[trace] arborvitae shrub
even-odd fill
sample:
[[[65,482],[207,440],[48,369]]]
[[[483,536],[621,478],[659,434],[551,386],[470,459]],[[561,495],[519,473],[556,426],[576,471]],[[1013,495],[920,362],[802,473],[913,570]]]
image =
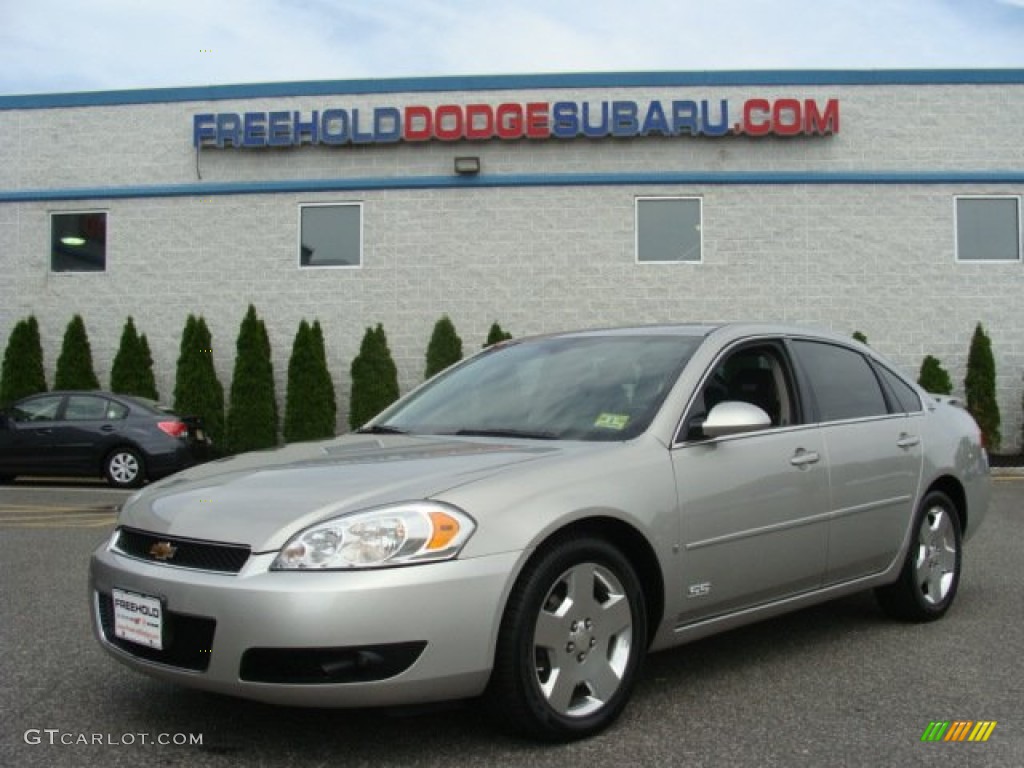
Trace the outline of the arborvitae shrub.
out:
[[[15,325],[8,340],[0,373],[0,409],[22,398],[40,392],[47,390],[43,365],[43,357],[37,320],[34,316],[30,316]]]
[[[114,358],[111,370],[111,391],[128,395],[136,395],[154,400],[158,399],[148,341],[138,335],[132,318],[128,317],[122,333],[118,350]]]
[[[153,400],[160,400],[155,381],[154,362],[147,336],[144,333],[140,335],[139,340],[144,365],[142,373],[142,387],[144,391],[144,396],[148,397]]]
[[[380,323],[375,329],[367,328],[362,341],[359,353],[353,361],[351,367],[352,390],[350,398],[349,417],[350,428],[355,429],[364,425],[399,397],[397,370],[389,349],[385,332]]]
[[[988,447],[994,450],[998,449],[1001,442],[999,407],[996,398],[996,376],[995,363],[989,338],[980,322],[976,327],[970,346],[964,385],[967,399],[967,408],[979,425]]]
[[[174,410],[184,416],[197,416],[201,418],[206,432],[212,440],[214,453],[220,453],[223,449],[225,416],[224,389],[217,376],[213,360],[212,337],[204,318],[189,314],[183,333],[177,362],[174,395]]]
[[[333,390],[326,367],[322,336],[317,336],[304,318],[300,323],[294,342],[288,368],[288,384],[283,433],[286,442],[293,442],[330,437],[334,435],[335,417],[333,406]]]
[[[425,378],[429,378],[462,359],[462,339],[457,335],[454,325],[448,316],[444,315],[435,325],[432,335],[427,348]]]
[[[333,381],[327,361],[326,346],[323,331],[318,319],[315,319],[311,329],[315,348],[322,362],[320,373],[322,380],[321,385],[326,391],[329,403],[330,425],[330,434],[334,435],[337,425],[337,398]]]
[[[91,349],[84,321],[80,315],[76,314],[69,323],[63,338],[62,349],[57,361],[54,388],[58,390],[97,390],[101,387],[93,367]]]
[[[265,326],[258,317],[254,308],[251,304],[241,324],[236,346],[236,354],[227,415],[225,445],[228,452],[235,453],[272,447],[277,444],[277,409],[269,340]]]
[[[919,385],[928,392],[933,394],[950,395],[953,388],[951,378],[938,359],[928,354],[923,360],[918,379]]]
[[[484,347],[485,348],[495,344],[512,338],[512,334],[505,332],[497,322],[494,322],[489,331]]]

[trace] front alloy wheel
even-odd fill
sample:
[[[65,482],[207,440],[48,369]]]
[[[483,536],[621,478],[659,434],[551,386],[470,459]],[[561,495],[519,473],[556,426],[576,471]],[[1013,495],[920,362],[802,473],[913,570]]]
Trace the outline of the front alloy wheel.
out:
[[[960,576],[962,552],[962,534],[958,512],[951,500],[943,493],[936,491],[928,494],[923,500],[914,521],[914,533],[900,577],[895,583],[878,589],[876,595],[883,609],[894,617],[911,621],[930,621],[940,618],[949,608],[956,594]]]
[[[647,647],[645,600],[633,567],[617,549],[601,539],[568,540],[547,551],[524,574],[513,593],[503,623],[492,686],[492,702],[501,708],[504,720],[512,709],[512,725],[542,739],[562,741],[589,736],[608,726],[624,708]]]

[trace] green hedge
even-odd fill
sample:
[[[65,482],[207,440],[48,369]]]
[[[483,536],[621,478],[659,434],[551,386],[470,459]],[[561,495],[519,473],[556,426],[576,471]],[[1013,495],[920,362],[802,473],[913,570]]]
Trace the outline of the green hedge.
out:
[[[43,356],[38,325],[35,316],[30,316],[15,324],[7,343],[0,372],[0,409],[24,397],[47,390],[43,365]]]

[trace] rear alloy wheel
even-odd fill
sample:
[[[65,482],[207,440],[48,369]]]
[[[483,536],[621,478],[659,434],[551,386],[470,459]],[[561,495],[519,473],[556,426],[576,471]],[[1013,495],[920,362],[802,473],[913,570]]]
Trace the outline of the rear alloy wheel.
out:
[[[895,583],[875,590],[878,601],[885,611],[896,618],[909,621],[923,622],[941,618],[951,606],[958,587],[962,556],[962,535],[960,521],[956,507],[945,493],[936,491],[928,494],[923,500],[914,521],[914,533],[900,577]]]
[[[104,474],[109,484],[118,488],[132,488],[140,486],[144,478],[144,469],[142,459],[138,453],[132,449],[125,447],[116,449],[108,455],[104,463]]]
[[[490,694],[492,703],[503,719],[518,730],[548,741],[566,741],[593,735],[612,723],[625,706],[646,652],[647,640],[645,599],[632,565],[616,548],[601,539],[566,540],[542,555],[522,576],[511,597],[502,624]]]

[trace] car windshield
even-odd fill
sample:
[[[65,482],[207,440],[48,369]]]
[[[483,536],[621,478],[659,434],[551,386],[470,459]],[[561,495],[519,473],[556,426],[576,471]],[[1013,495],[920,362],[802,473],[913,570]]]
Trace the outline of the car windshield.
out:
[[[449,371],[385,413],[367,431],[581,440],[625,440],[637,435],[647,428],[687,360],[702,340],[696,336],[652,335],[592,335],[546,338],[506,344],[486,352]]]

